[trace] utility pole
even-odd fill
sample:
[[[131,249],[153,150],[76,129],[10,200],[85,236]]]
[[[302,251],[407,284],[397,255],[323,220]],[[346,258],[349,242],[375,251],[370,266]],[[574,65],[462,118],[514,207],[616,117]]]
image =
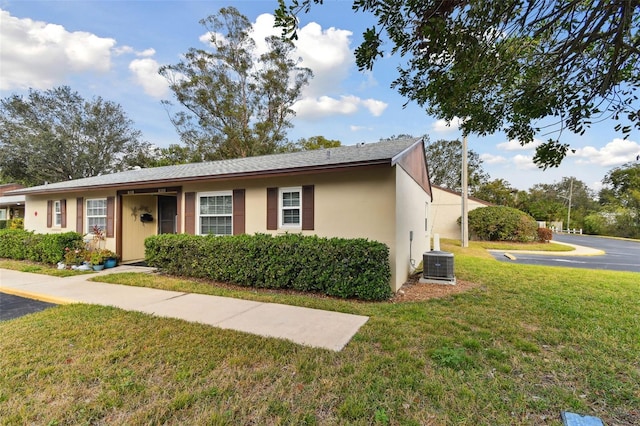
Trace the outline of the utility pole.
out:
[[[461,179],[462,184],[461,193],[462,205],[461,224],[461,247],[465,248],[469,246],[468,231],[468,171],[467,138],[466,134],[463,134],[462,151],[462,172]]]
[[[573,181],[573,177],[571,177],[570,180],[570,190],[568,200],[568,205],[567,224],[567,231],[569,234],[570,224],[571,207],[572,201],[572,191]]]

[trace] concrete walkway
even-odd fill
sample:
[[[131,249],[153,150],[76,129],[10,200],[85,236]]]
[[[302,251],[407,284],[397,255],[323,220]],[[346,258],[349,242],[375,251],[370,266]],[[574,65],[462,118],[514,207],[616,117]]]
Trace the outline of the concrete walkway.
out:
[[[110,273],[131,272],[151,273],[155,269],[122,265],[93,274],[86,274],[64,278],[0,269],[0,292],[21,296],[58,304],[85,303],[116,307],[127,310],[147,313],[162,317],[176,318],[263,336],[285,339],[302,345],[339,351],[343,349],[360,327],[367,322],[369,317],[280,304],[258,302],[231,298],[187,293],[88,281],[89,278]]]
[[[555,241],[553,243],[572,247],[575,249],[571,251],[545,251],[523,250],[488,250],[489,252],[500,253],[504,253],[505,256],[511,258],[512,256],[515,260],[514,254],[531,254],[542,255],[565,256],[592,256],[605,255],[604,251],[583,246],[572,244]]]

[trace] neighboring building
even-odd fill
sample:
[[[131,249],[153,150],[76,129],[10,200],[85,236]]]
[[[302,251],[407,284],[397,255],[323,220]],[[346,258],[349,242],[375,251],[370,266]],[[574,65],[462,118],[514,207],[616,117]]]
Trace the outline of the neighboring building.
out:
[[[411,271],[411,256],[419,263],[421,254],[429,248],[428,217],[432,196],[423,146],[421,140],[406,139],[309,151],[135,170],[16,190],[12,194],[26,196],[25,228],[40,233],[75,231],[86,235],[96,225],[106,231],[106,247],[117,252],[124,262],[143,259],[145,237],[165,233],[214,234],[218,235],[291,232],[324,237],[366,238],[387,244],[390,248],[391,286],[394,292],[403,284]]]
[[[25,195],[5,195],[7,192],[23,188],[23,185],[13,183],[11,184],[4,184],[0,185],[0,221],[5,221],[18,218],[23,218],[25,209]]]
[[[429,233],[432,235],[439,234],[440,238],[454,239],[461,240],[461,229],[458,220],[461,216],[462,211],[461,204],[462,200],[461,193],[445,188],[434,185],[432,185],[432,190],[433,199],[431,207],[431,215],[434,219],[429,228]],[[490,206],[492,204],[474,197],[468,197],[468,212],[480,207]]]

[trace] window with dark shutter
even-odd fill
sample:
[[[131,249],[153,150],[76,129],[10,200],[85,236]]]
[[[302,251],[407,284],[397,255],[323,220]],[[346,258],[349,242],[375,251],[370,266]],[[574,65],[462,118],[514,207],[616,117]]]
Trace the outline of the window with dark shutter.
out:
[[[267,188],[267,230],[278,230],[278,188]]]
[[[76,219],[76,232],[83,235],[84,233],[83,223],[84,215],[84,201],[83,197],[79,197],[77,198]]]
[[[308,185],[302,187],[302,230],[314,230],[314,185]]]
[[[47,228],[51,228],[53,224],[53,201],[48,199],[47,204],[47,209],[46,224]]]
[[[107,200],[107,208],[106,231],[106,237],[110,238],[114,238],[115,225],[114,227],[115,219],[115,197],[107,197],[106,202]]]
[[[66,203],[66,199],[62,200],[60,200],[60,215],[61,213],[60,225],[63,229],[67,227],[67,218]]]
[[[237,189],[233,191],[233,235],[245,234],[245,189]]]
[[[197,234],[196,233],[196,192],[186,192],[185,195],[185,233],[193,235]]]

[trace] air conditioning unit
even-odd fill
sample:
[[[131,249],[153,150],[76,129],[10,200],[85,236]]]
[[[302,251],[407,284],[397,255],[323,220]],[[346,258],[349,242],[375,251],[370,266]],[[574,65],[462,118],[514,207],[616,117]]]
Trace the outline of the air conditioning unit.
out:
[[[445,284],[455,284],[454,267],[454,257],[452,253],[440,251],[432,251],[423,253],[423,278],[430,282],[441,282]]]

